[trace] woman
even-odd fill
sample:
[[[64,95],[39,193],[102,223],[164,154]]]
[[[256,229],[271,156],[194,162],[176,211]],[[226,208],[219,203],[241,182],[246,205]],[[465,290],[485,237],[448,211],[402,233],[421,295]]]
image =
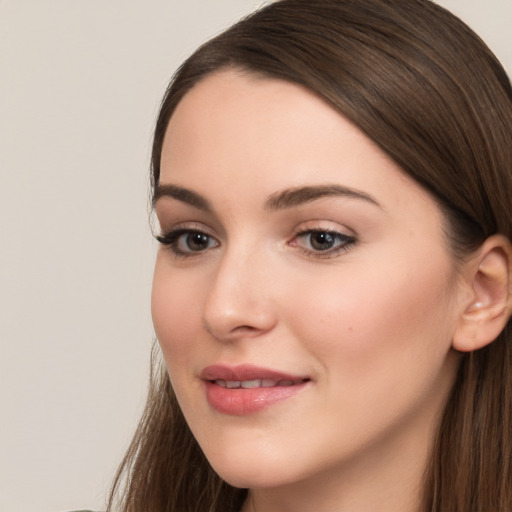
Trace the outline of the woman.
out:
[[[167,367],[162,370],[155,358],[146,412],[116,480],[113,495],[127,478],[118,510],[131,511],[387,511],[487,512],[512,510],[511,429],[510,271],[512,227],[509,214],[512,162],[512,90],[505,72],[485,45],[458,19],[427,0],[281,0],[254,13],[196,51],[177,72],[163,101],[155,132],[152,163],[153,204],[161,228],[152,299],[153,322]]]

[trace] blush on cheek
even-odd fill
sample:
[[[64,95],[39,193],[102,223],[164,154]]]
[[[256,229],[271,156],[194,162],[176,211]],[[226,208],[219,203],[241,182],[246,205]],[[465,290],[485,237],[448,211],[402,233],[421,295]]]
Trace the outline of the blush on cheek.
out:
[[[153,280],[151,295],[151,313],[155,329],[159,331],[185,328],[191,321],[191,316],[194,312],[192,308],[194,304],[193,298],[190,291],[193,287],[193,283],[183,282],[172,272],[167,268],[168,264],[164,257],[170,257],[165,254],[159,253],[156,264]]]
[[[407,272],[407,260],[403,265],[403,272],[394,275],[393,279],[382,279],[377,264],[372,271],[367,272],[365,281],[351,282],[350,275],[342,282],[345,293],[340,292],[340,286],[321,286],[322,293],[303,303],[299,303],[299,299],[292,300],[292,310],[301,312],[295,317],[302,319],[295,325],[296,333],[311,340],[311,345],[317,353],[334,354],[339,353],[348,362],[357,363],[361,359],[371,360],[375,354],[381,352],[384,358],[407,351],[417,343],[422,350],[427,350],[430,345],[442,343],[444,351],[450,341],[449,308],[446,280],[443,276],[443,261],[436,265],[435,258],[419,273]]]

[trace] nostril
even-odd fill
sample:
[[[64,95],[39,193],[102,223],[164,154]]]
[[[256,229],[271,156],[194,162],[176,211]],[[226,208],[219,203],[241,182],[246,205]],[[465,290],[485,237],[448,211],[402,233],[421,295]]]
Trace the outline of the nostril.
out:
[[[233,331],[244,332],[251,332],[259,330],[256,327],[248,325],[243,325],[233,329]]]

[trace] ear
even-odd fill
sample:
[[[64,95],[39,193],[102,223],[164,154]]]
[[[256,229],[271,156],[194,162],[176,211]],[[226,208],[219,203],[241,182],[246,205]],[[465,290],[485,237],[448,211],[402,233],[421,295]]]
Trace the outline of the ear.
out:
[[[506,237],[499,235],[495,235],[488,238],[467,264],[465,278],[471,290],[463,305],[463,309],[453,337],[452,345],[454,349],[464,352],[474,351],[487,345],[496,339],[506,325],[512,310],[511,270],[512,258],[512,246]]]

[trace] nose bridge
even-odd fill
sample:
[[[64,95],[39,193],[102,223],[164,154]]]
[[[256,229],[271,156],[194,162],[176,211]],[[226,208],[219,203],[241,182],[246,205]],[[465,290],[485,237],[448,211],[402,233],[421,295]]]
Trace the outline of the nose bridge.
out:
[[[273,306],[270,277],[271,269],[266,252],[262,247],[256,247],[251,241],[241,239],[238,243],[227,246],[220,258],[211,281],[211,285],[203,309],[203,320],[205,328],[218,339],[228,339],[243,336],[254,336],[266,332],[273,327],[275,320],[275,313]]]

